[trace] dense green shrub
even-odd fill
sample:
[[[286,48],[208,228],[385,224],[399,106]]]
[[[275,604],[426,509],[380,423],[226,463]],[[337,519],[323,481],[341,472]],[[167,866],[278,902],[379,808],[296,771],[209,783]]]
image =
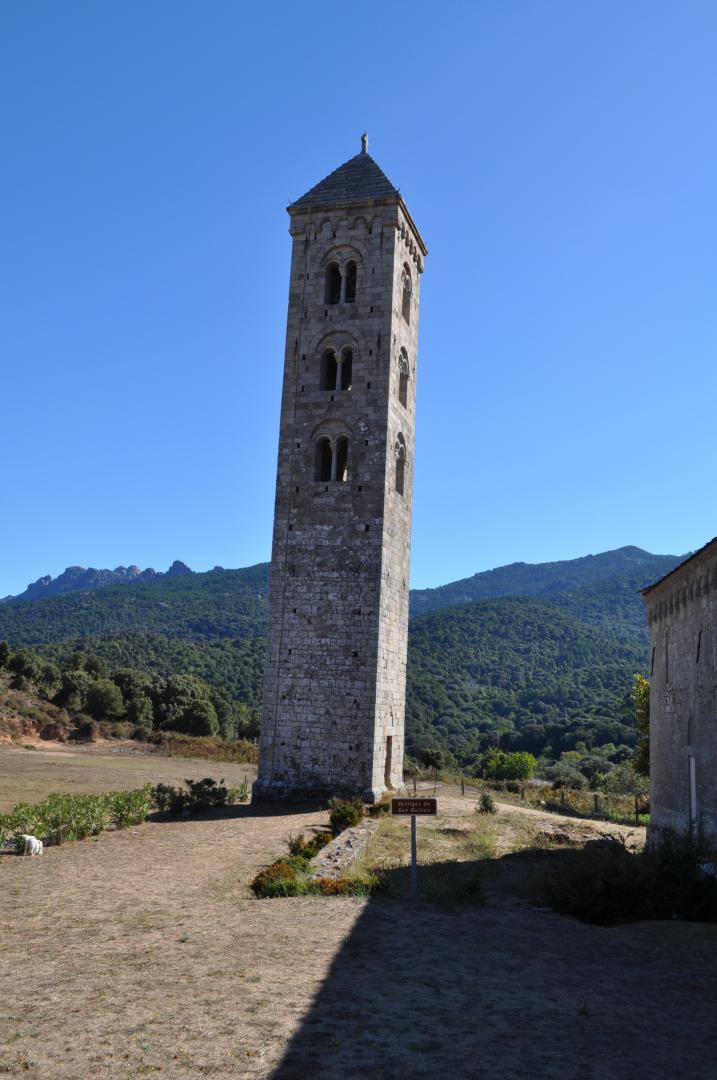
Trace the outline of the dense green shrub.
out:
[[[495,814],[497,811],[495,802],[492,795],[488,792],[484,792],[481,796],[478,806],[476,808],[477,812],[484,814]]]
[[[369,896],[384,889],[384,882],[379,874],[365,871],[359,874],[355,874],[350,877],[335,878],[317,878],[310,882],[307,889],[308,895],[337,896],[349,896],[360,897]]]
[[[329,816],[332,831],[335,837],[341,832],[348,828],[357,826],[361,821],[364,815],[364,807],[359,799],[343,799],[335,797],[329,800]]]
[[[308,895],[339,896],[367,896],[383,888],[383,882],[378,874],[367,872],[336,879],[320,877],[313,879],[309,876],[310,867],[309,860],[300,855],[281,858],[259,872],[253,880],[250,887],[257,898],[269,898]]]
[[[307,888],[306,873],[307,862],[301,858],[297,859],[292,857],[278,860],[258,873],[251,883],[251,889],[258,898],[294,896],[305,894]]]
[[[482,760],[482,767],[486,779],[511,781],[528,779],[534,775],[537,762],[535,757],[530,753],[524,751],[508,752],[493,748],[486,753]]]
[[[385,798],[378,802],[371,804],[368,808],[368,812],[371,817],[379,817],[390,812],[391,808],[391,798]]]
[[[152,805],[150,784],[140,789],[128,791],[81,795],[61,793],[53,793],[40,803],[34,804],[21,803],[8,813],[0,815],[0,842],[4,842],[11,836],[24,833],[36,836],[49,846],[83,839],[97,834],[111,827],[118,829],[141,823],[147,817]]]
[[[223,779],[220,782],[208,777],[196,781],[185,779],[188,790],[187,808],[192,812],[200,812],[215,807],[222,807],[226,805],[228,800],[228,790]]]
[[[160,812],[170,812],[176,816],[201,812],[211,808],[222,807],[232,803],[245,801],[250,797],[247,779],[237,788],[226,787],[224,780],[218,781],[211,778],[205,778],[196,781],[189,779],[185,780],[186,790],[161,783],[151,789],[151,798],[153,807]]]

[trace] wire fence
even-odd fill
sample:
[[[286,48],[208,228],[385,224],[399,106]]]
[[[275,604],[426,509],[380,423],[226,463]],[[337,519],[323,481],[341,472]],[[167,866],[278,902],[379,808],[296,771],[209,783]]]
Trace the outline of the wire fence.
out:
[[[535,781],[488,781],[440,769],[436,774],[431,770],[422,770],[404,780],[407,787],[417,789],[417,783],[432,784],[437,792],[440,785],[448,784],[459,788],[463,795],[479,794],[484,791],[495,793],[504,801],[544,811],[582,818],[611,821],[616,823],[643,826],[649,825],[650,813],[649,796],[640,792],[617,793],[598,791],[582,791],[565,788],[557,788]]]

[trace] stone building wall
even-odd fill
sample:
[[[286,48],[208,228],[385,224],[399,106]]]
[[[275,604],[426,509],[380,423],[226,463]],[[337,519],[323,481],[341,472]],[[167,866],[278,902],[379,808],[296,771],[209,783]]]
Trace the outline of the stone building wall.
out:
[[[650,737],[651,796],[651,827],[657,830],[668,827],[684,832],[692,823],[717,839],[717,540],[712,542],[645,592],[651,648]]]
[[[422,251],[399,199],[387,204],[290,210],[293,242],[278,462],[263,713],[257,798],[345,791],[378,799],[387,786],[400,787],[402,772],[419,284]],[[316,480],[316,443],[320,438],[348,439],[347,479]],[[338,351],[349,347],[353,353],[351,389],[321,390],[322,355],[329,346]],[[357,264],[355,302],[326,303],[326,267],[332,261],[344,268],[350,260]],[[400,436],[406,449],[404,495],[396,491],[396,443]],[[402,317],[403,273],[408,265],[412,278],[410,322]],[[409,372],[405,407],[399,400],[401,348],[408,358]]]

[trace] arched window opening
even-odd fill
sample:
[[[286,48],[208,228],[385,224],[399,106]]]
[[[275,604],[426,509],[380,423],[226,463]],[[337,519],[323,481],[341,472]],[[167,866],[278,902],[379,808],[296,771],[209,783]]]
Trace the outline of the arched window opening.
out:
[[[346,266],[345,279],[345,303],[351,303],[355,302],[356,296],[357,270],[357,265],[355,261],[349,261]]]
[[[337,362],[335,353],[331,348],[324,351],[321,359],[320,382],[320,389],[332,391],[336,389],[337,373]]]
[[[398,494],[404,495],[405,479],[406,453],[405,442],[402,435],[398,435],[395,445],[396,470],[395,473],[395,489]]]
[[[352,368],[353,354],[351,348],[345,348],[341,354],[341,383],[340,390],[347,391],[351,390],[352,384]]]
[[[325,303],[329,305],[339,304],[341,296],[341,275],[338,263],[332,262],[327,266],[325,280]]]
[[[407,356],[403,348],[399,360],[399,372],[398,393],[399,401],[404,408],[407,408],[409,371]]]
[[[330,441],[328,437],[322,437],[317,441],[315,451],[315,468],[314,475],[315,481],[320,481],[324,482],[332,479],[332,469],[333,455]]]
[[[336,442],[336,451],[335,455],[336,465],[336,474],[334,478],[340,482],[346,482],[348,479],[348,438],[345,436],[339,436]]]
[[[402,273],[402,315],[406,322],[410,324],[410,315],[412,286],[411,275],[408,267],[405,263]]]

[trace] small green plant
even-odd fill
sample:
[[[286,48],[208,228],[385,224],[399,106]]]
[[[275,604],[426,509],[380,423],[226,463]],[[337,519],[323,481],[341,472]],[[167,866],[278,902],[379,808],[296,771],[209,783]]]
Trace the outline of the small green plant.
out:
[[[476,810],[480,814],[496,814],[497,810],[495,802],[492,795],[488,792],[483,792]]]
[[[338,836],[343,830],[359,825],[364,815],[364,807],[359,799],[343,799],[335,797],[329,800],[329,817],[332,831],[334,836]]]
[[[228,795],[227,802],[230,804],[234,804],[249,801],[249,784],[247,778],[237,787],[232,787],[228,788]]]
[[[288,845],[291,855],[300,857],[308,861],[314,858],[332,839],[332,834],[326,831],[322,831],[315,834],[314,836],[307,840],[304,834],[300,834],[296,837],[290,836],[289,838]]]
[[[368,809],[368,812],[371,817],[379,817],[390,812],[391,806],[390,797],[370,805]]]

